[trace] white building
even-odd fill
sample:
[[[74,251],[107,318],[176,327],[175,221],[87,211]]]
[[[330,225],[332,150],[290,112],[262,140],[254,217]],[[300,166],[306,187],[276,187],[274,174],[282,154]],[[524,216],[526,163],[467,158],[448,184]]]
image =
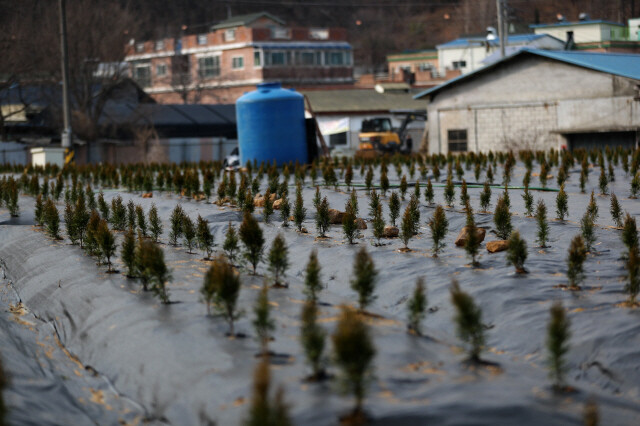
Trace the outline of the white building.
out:
[[[463,37],[437,46],[439,71],[443,75],[449,70],[460,70],[462,74],[474,71],[485,65],[483,62],[487,57],[500,50],[499,44],[499,40],[488,37]],[[546,34],[521,34],[507,36],[507,48],[510,49],[527,47],[531,48],[540,49],[559,50],[563,49],[565,44],[563,40]]]
[[[458,151],[486,152],[490,150],[546,149],[566,147],[570,149],[608,145],[637,146],[640,135],[640,55],[570,51],[554,51],[523,49],[513,55],[416,95],[427,103],[429,153],[444,153]]]

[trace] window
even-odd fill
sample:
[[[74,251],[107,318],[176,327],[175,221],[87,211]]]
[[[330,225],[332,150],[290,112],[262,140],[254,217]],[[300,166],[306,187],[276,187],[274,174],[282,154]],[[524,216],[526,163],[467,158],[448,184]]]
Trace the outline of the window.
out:
[[[208,57],[202,57],[198,59],[198,71],[201,78],[207,78],[216,77],[220,75],[220,56],[210,56]]]
[[[341,132],[343,133],[338,133],[329,135],[329,142],[330,146],[340,146],[347,145],[347,132]]]
[[[433,65],[429,63],[421,63],[418,68],[420,72],[421,71],[430,71],[433,67]]]
[[[151,66],[148,64],[144,64],[142,65],[136,65],[134,68],[134,79],[141,87],[145,88],[151,86]]]
[[[233,57],[232,60],[232,69],[240,69],[244,68],[244,57],[240,56],[238,57]]]
[[[163,40],[160,40],[155,42],[155,50],[158,51],[164,50],[165,46],[165,44]]]
[[[344,65],[344,56],[343,52],[337,51],[339,52],[332,51],[330,52],[325,52],[324,59],[324,65],[335,66],[339,66]]]
[[[138,53],[140,53],[144,52],[145,48],[144,43],[137,43],[135,46],[135,51]]]
[[[315,53],[311,52],[301,52],[299,62],[299,64],[303,65],[307,65],[307,66],[316,64],[315,63],[315,57],[316,57]]]
[[[270,55],[271,61],[271,65],[285,65],[285,53],[283,52],[271,52]]]
[[[260,51],[254,51],[254,67],[258,67],[261,66],[261,58]]]
[[[208,42],[208,38],[207,34],[201,34],[197,36],[197,44],[200,45],[206,45]]]
[[[161,63],[156,65],[156,76],[158,77],[162,77],[167,75],[167,65],[163,63]]]
[[[329,37],[329,30],[327,29],[313,28],[309,30],[309,36],[311,39],[320,40],[327,40]]]
[[[290,33],[289,29],[285,28],[281,28],[273,27],[271,29],[271,38],[274,39],[290,39]]]
[[[236,38],[236,30],[234,29],[229,29],[225,31],[224,36],[224,40],[227,41],[234,41]]]
[[[466,61],[454,61],[452,64],[454,70],[456,70],[461,69],[466,67]]]
[[[448,130],[448,148],[449,152],[467,152],[467,130]]]

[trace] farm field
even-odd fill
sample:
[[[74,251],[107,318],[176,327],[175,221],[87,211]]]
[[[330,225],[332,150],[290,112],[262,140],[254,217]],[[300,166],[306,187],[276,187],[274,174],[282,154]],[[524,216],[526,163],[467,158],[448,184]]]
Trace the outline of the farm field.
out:
[[[235,191],[229,192],[230,173],[225,189],[216,194],[225,173],[219,165],[145,166],[81,168],[63,171],[61,198],[52,201],[60,215],[60,240],[52,238],[36,216],[36,195],[45,184],[51,197],[58,170],[3,170],[3,202],[0,208],[0,252],[1,354],[5,372],[12,378],[3,395],[10,424],[115,424],[234,425],[249,419],[255,407],[254,372],[262,361],[269,364],[272,401],[280,387],[293,425],[327,425],[362,420],[385,425],[461,424],[548,425],[583,424],[586,406],[594,402],[602,425],[640,424],[640,307],[628,302],[629,252],[622,238],[632,234],[618,226],[611,213],[611,194],[615,194],[628,227],[640,213],[633,191],[640,192],[639,152],[608,151],[567,154],[557,152],[459,156],[399,157],[386,160],[389,190],[380,189],[381,164],[347,161],[315,165],[315,186],[309,168],[288,171],[254,167],[246,185],[263,195],[270,185],[280,199],[285,186],[293,216],[296,197],[296,175],[305,174],[300,187],[306,213],[300,233],[292,220],[284,227],[280,209],[265,223],[264,208],[256,205],[251,213],[264,235],[264,252],[255,272],[242,255],[245,247],[241,241],[234,268],[240,279],[234,337],[228,337],[229,322],[214,307],[208,315],[201,288],[213,263],[198,246],[190,250],[181,236],[171,245],[172,216],[177,204],[195,224],[198,215],[207,222],[215,243],[211,259],[226,257],[224,245],[230,223],[238,232],[245,217],[236,197],[244,170],[234,173]],[[107,207],[120,198],[125,209],[131,200],[147,216],[154,205],[163,228],[158,241],[171,276],[166,285],[168,303],[143,287],[139,279],[129,278],[121,254],[126,232],[109,222],[117,249],[109,267],[69,240],[65,220],[65,199],[87,198],[87,184],[96,199],[101,190]],[[350,416],[356,400],[350,392],[343,393],[343,372],[335,358],[334,336],[347,308],[367,329],[375,352],[366,375],[362,417]],[[318,257],[322,287],[317,294],[317,323],[326,333],[323,357],[328,379],[309,380],[312,371],[300,342],[302,310],[309,295],[305,282],[307,265],[314,250]],[[375,238],[366,174],[371,165],[371,184],[380,196],[382,217],[389,226],[391,193],[401,194],[403,176],[408,183],[396,221],[402,236],[403,215],[419,180],[418,220],[406,244],[399,238]],[[517,273],[507,251],[488,253],[485,243],[499,239],[493,213],[503,192],[504,163],[509,170],[509,222],[526,243],[525,273]],[[470,345],[460,339],[452,293],[454,279],[481,311],[480,333],[485,337],[478,361],[469,359]],[[318,236],[314,198],[318,189],[330,208],[345,212],[355,196],[359,217],[367,223],[350,244],[341,224],[331,224],[324,239]],[[548,327],[552,305],[559,302],[570,325],[561,386],[549,374]],[[371,302],[362,309],[350,282],[355,279],[354,260],[364,247],[378,270]],[[578,289],[571,289],[567,261],[573,238],[583,234],[588,209],[593,238]],[[474,266],[466,250],[454,242],[469,218],[460,197],[464,179],[476,226],[487,230]],[[533,215],[540,199],[547,205],[548,241],[543,249],[538,242],[538,220],[526,215],[523,181],[529,165]],[[419,333],[408,331],[408,306],[420,277],[424,283],[427,302]],[[288,267],[276,286],[268,255],[278,234],[285,238]],[[254,324],[262,288],[267,288],[269,314],[274,326],[262,341]],[[437,206],[443,206],[448,225],[442,250],[434,257],[431,226]],[[566,173],[563,189],[568,198],[566,218],[557,220],[558,174]],[[172,186],[158,184],[157,175],[180,170],[184,176],[196,176],[195,191],[187,177]],[[495,176],[486,213],[480,206],[488,165]],[[9,177],[19,187],[18,216],[10,215]],[[448,163],[455,194],[450,208],[445,195]],[[430,203],[425,196],[427,179],[432,183],[434,196]],[[540,181],[541,162],[545,164],[548,182]],[[583,169],[589,172],[582,193],[580,182]],[[210,178],[210,197],[200,194]],[[115,186],[111,176],[118,171],[120,183]],[[78,184],[73,191],[74,170]]]

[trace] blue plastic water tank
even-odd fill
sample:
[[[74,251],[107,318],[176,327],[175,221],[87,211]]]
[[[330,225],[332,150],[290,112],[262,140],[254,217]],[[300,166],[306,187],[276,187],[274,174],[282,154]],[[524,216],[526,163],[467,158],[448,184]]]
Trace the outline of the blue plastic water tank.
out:
[[[257,90],[247,93],[238,99],[236,103],[236,114],[241,164],[255,160],[259,163],[263,161],[270,163],[274,160],[279,165],[298,160],[301,164],[307,162],[307,154],[305,120],[304,99],[302,95],[292,90],[283,89],[280,83],[264,83],[257,86]]]

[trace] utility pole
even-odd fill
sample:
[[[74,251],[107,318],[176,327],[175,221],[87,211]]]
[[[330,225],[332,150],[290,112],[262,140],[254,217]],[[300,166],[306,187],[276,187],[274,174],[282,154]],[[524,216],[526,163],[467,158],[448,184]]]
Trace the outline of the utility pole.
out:
[[[498,25],[498,32],[500,48],[500,52],[501,58],[505,58],[505,41],[506,37],[505,33],[506,27],[505,11],[506,7],[506,0],[496,0],[497,15]]]
[[[64,128],[61,137],[61,144],[63,148],[71,149],[72,143],[72,133],[70,113],[69,80],[67,39],[66,16],[66,11],[65,0],[59,0],[60,33],[61,47],[61,61],[63,84],[63,116]]]

